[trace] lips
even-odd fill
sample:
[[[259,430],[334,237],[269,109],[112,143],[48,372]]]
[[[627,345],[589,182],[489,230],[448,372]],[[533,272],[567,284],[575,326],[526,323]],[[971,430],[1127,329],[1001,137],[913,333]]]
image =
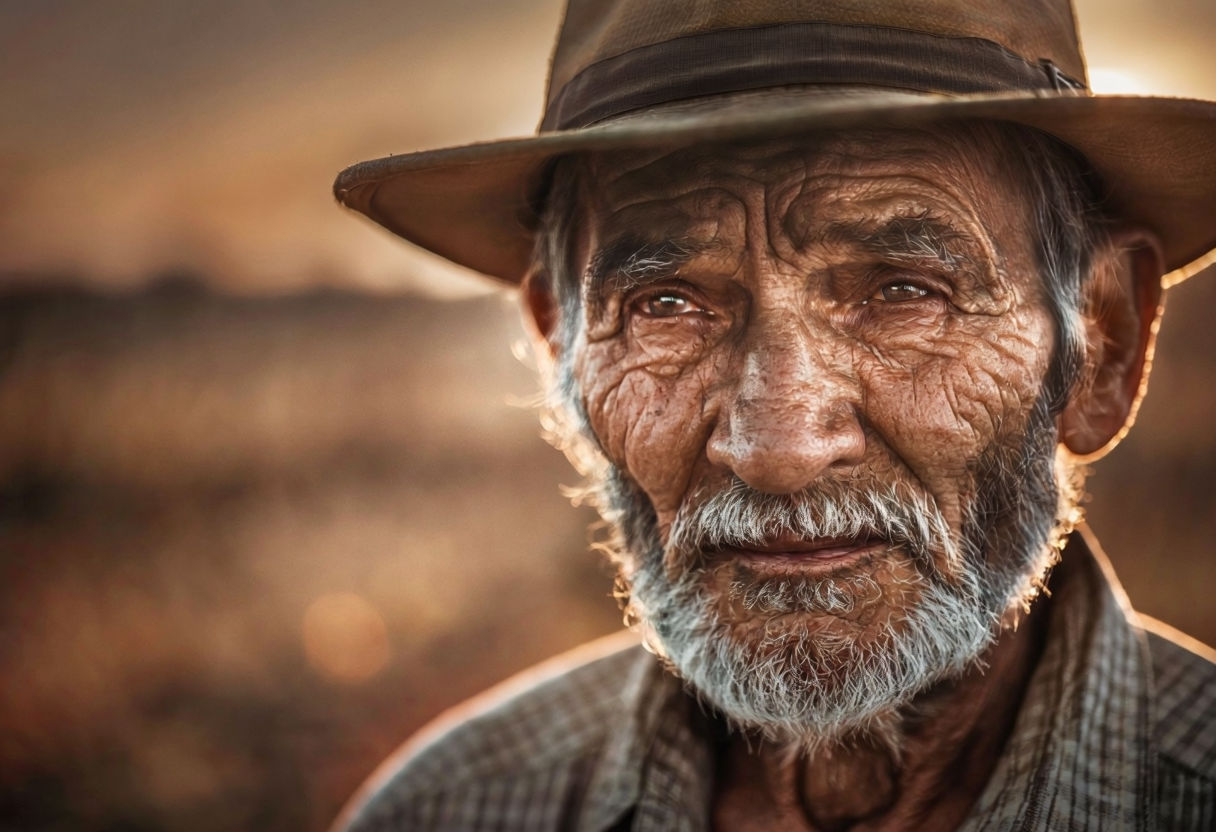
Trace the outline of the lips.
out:
[[[862,558],[887,547],[887,541],[870,536],[804,539],[792,536],[779,536],[759,544],[723,549],[718,553],[718,557],[734,559],[760,571],[809,573],[834,570],[854,564]]]

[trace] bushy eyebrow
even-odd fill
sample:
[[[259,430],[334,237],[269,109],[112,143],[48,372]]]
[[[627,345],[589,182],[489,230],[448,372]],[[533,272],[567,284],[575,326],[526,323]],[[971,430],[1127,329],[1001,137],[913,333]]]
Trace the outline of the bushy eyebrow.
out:
[[[855,246],[876,257],[895,262],[930,263],[952,270],[968,262],[967,250],[973,243],[972,237],[948,222],[926,211],[889,217],[878,222],[868,219],[830,222],[822,227],[812,236],[822,243]],[[698,256],[719,248],[721,243],[700,241],[685,237],[656,240],[647,238],[635,232],[627,232],[612,239],[592,255],[584,275],[587,302],[591,313],[600,313],[608,297],[672,277],[682,266]]]
[[[823,230],[822,237],[825,242],[856,245],[876,257],[912,263],[930,261],[948,268],[958,267],[968,259],[966,251],[972,238],[949,223],[927,212],[890,217],[879,223],[865,220],[831,223]]]
[[[680,267],[697,256],[715,247],[713,243],[706,243],[684,238],[649,240],[636,233],[626,233],[614,239],[597,251],[591,258],[585,274],[586,296],[592,312],[598,312],[606,298],[613,294],[624,292],[673,276]]]

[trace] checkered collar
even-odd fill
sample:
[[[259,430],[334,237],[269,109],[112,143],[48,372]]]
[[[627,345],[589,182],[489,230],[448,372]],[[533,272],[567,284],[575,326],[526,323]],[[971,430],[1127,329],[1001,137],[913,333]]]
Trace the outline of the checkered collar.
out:
[[[1147,643],[1128,600],[1106,558],[1087,528],[1072,536],[1051,584],[1051,606],[1045,650],[1031,679],[1012,734],[991,778],[961,830],[1072,830],[1083,828],[1151,829],[1155,815],[1154,750],[1151,735],[1152,672]]]

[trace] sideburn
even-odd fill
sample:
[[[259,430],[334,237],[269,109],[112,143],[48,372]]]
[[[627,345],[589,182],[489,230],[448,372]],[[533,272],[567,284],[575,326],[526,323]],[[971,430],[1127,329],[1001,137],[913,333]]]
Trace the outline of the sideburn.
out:
[[[1057,562],[1062,542],[1075,524],[1075,509],[1079,495],[1076,474],[1057,459],[1058,436],[1052,409],[1054,392],[1045,386],[1031,409],[1022,435],[995,440],[968,469],[975,484],[975,495],[965,513],[963,525],[963,556],[969,559],[975,573],[984,577],[981,587],[984,607],[1000,614],[1017,601],[1025,608],[1044,586],[1051,567]]]

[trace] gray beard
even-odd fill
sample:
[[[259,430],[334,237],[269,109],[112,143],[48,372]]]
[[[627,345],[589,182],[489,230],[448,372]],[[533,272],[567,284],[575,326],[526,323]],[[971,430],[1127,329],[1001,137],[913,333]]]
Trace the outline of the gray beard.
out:
[[[1031,603],[1074,520],[1075,494],[1071,475],[1057,476],[1055,428],[1045,400],[1034,405],[1027,429],[1014,443],[994,444],[971,466],[975,493],[965,507],[962,534],[954,535],[932,497],[909,486],[830,480],[799,494],[775,496],[756,492],[737,479],[713,495],[685,500],[664,547],[650,500],[632,480],[616,467],[604,468],[596,483],[600,510],[617,533],[616,556],[627,618],[639,623],[650,648],[702,699],[736,727],[809,754],[862,732],[882,741],[898,719],[900,709],[937,682],[964,674],[996,639],[1007,611]],[[781,533],[823,538],[873,536],[891,543],[887,558],[907,558],[911,577],[900,593],[915,592],[916,604],[891,608],[884,624],[868,628],[862,641],[846,625],[883,601],[883,588],[871,575],[854,572],[822,577],[763,578],[748,570],[713,559],[715,549],[754,545]],[[749,612],[744,622],[722,612],[730,607],[709,585],[710,574],[729,569],[729,601]],[[938,564],[952,565],[947,577]]]

